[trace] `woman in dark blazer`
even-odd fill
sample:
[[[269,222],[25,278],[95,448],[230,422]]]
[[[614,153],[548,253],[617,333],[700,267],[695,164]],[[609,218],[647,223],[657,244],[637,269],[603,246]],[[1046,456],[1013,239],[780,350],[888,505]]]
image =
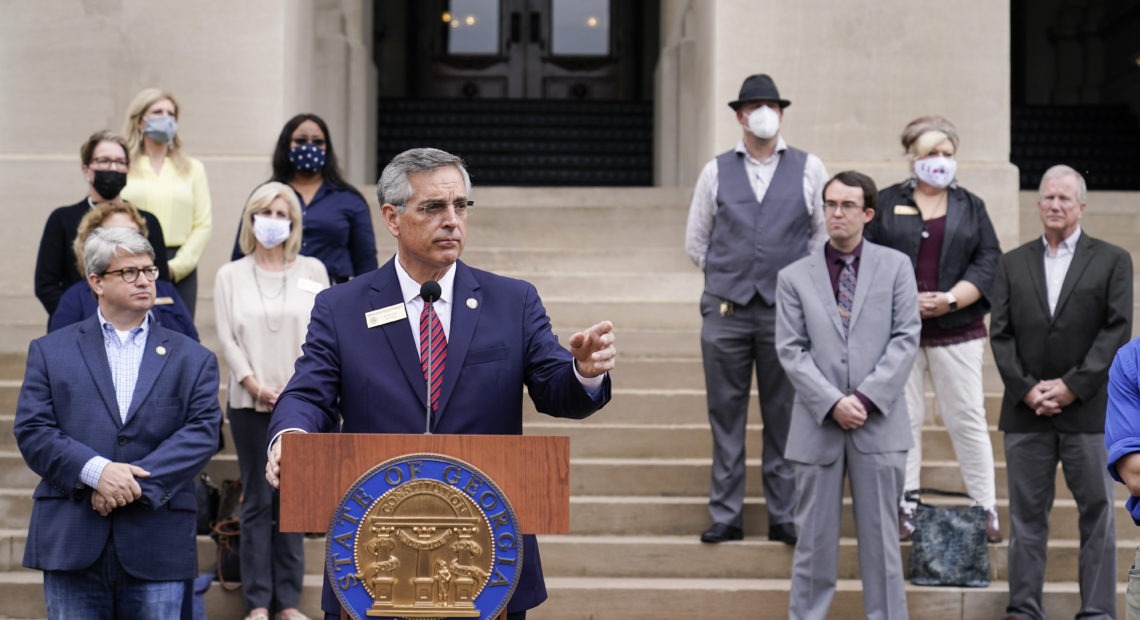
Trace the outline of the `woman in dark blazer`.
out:
[[[899,250],[910,258],[915,269],[922,325],[920,349],[907,385],[906,396],[915,446],[907,455],[906,490],[920,488],[922,429],[925,416],[925,376],[929,374],[940,414],[953,442],[967,491],[987,512],[987,540],[1001,542],[997,515],[993,453],[985,411],[981,369],[986,333],[984,318],[990,307],[990,292],[1001,249],[983,200],[956,184],[958,135],[953,123],[941,117],[929,116],[916,119],[907,125],[900,138],[912,171],[910,179],[882,190],[878,197],[879,208],[865,232],[868,240]],[[914,530],[914,506],[904,502],[900,507],[899,522],[900,540],[909,540]]]

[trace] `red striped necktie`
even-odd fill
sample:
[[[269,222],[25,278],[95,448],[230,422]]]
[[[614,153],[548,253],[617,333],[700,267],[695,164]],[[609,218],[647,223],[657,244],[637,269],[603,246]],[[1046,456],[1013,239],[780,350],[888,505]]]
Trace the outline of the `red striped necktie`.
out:
[[[437,313],[433,311],[429,312],[432,304],[424,304],[420,319],[420,357],[421,367],[425,377],[425,381],[430,385],[431,407],[434,415],[438,409],[442,380],[447,354],[447,343],[442,326]],[[430,340],[431,346],[431,369],[428,365],[428,344]]]

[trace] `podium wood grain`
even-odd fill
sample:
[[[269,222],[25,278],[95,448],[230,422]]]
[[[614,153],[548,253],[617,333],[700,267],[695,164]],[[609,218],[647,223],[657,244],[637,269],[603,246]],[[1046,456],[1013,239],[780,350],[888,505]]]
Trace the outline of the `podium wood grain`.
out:
[[[369,470],[390,459],[411,454],[442,454],[469,463],[492,480],[507,497],[514,509],[522,532],[530,534],[569,534],[569,438],[564,436],[434,435],[291,433],[281,437],[280,529],[289,532],[327,532],[332,515],[347,489]]]

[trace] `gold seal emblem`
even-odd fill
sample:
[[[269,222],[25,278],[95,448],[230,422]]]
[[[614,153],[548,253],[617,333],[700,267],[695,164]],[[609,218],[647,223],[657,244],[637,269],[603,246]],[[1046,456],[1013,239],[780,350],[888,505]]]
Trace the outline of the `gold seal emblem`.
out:
[[[521,537],[513,510],[495,485],[470,465],[441,455],[416,455],[385,462],[363,477],[349,490],[332,521],[327,542],[328,569],[338,597],[352,618],[492,618],[504,607],[517,582],[521,560]]]
[[[396,616],[411,618],[460,617],[480,617],[473,603],[487,581],[494,562],[494,551],[486,518],[475,502],[458,490],[436,480],[425,479],[409,482],[388,492],[366,513],[367,535],[358,536],[355,553],[358,567],[362,567],[362,583],[375,602],[367,615]]]

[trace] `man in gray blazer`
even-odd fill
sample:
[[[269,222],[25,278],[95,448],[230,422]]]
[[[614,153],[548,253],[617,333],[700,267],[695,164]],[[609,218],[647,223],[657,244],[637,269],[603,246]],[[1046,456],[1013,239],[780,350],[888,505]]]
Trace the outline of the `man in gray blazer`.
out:
[[[999,427],[1003,432],[1007,467],[1011,532],[1009,550],[1009,600],[1005,618],[1041,620],[1045,617],[1042,600],[1049,512],[1053,503],[1056,468],[1059,460],[1079,511],[1080,548],[1078,566],[1081,597],[1080,618],[1115,618],[1115,532],[1112,482],[1105,468],[1107,457],[1104,441],[1108,373],[1114,354],[1130,338],[1133,306],[1133,281],[1131,257],[1125,250],[1094,238],[1081,231],[1080,220],[1086,208],[1086,185],[1080,174],[1068,166],[1054,166],[1045,172],[1040,185],[1038,206],[1044,229],[1043,235],[1004,255],[999,262],[992,296],[991,351],[1005,386]]]
[[[897,537],[897,506],[904,487],[906,453],[913,445],[903,391],[917,352],[921,327],[913,268],[904,254],[863,240],[863,228],[874,217],[877,191],[872,180],[859,172],[839,172],[823,188],[828,244],[785,268],[778,275],[776,341],[778,356],[796,392],[786,454],[794,468],[797,493],[795,520],[799,536],[794,556],[789,619],[825,619],[836,587],[844,474],[849,478],[854,509],[866,617],[878,619],[907,618],[902,565]]]

